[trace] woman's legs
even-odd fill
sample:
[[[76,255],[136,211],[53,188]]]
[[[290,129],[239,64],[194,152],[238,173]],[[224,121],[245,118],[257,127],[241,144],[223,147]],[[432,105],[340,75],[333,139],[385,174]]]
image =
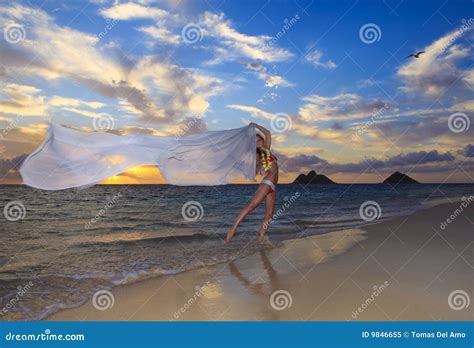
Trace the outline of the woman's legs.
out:
[[[271,191],[271,189],[268,185],[264,184],[260,184],[260,185],[252,199],[247,206],[243,208],[239,215],[237,217],[234,223],[227,233],[226,243],[229,243],[233,237],[236,231],[238,226],[244,218],[256,208],[265,198]]]
[[[265,215],[263,223],[259,233],[259,241],[263,243],[264,237],[265,235],[268,230],[273,218],[276,201],[276,193],[273,191],[266,196],[265,203],[266,206],[265,211]]]

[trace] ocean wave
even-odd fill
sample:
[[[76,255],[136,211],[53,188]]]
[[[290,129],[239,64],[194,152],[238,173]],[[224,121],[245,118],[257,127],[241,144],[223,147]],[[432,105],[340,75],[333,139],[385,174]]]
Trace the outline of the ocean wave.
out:
[[[95,291],[140,281],[151,277],[164,276],[244,257],[260,250],[255,242],[264,212],[264,207],[260,207],[244,221],[230,245],[222,242],[233,219],[255,191],[255,185],[227,185],[218,188],[155,186],[130,188],[122,202],[109,210],[87,229],[83,226],[103,208],[105,197],[114,195],[121,187],[97,186],[73,195],[55,192],[44,195],[23,186],[0,187],[0,206],[10,200],[20,200],[27,205],[26,218],[20,222],[2,222],[3,231],[0,237],[9,248],[4,250],[0,258],[0,287],[3,304],[10,301],[21,286],[31,279],[36,280],[35,285],[2,319],[7,320],[40,320],[60,309],[78,306],[91,298]],[[276,242],[357,227],[366,224],[359,216],[359,207],[364,201],[373,200],[380,204],[383,214],[377,222],[396,216],[409,214],[421,207],[436,205],[464,196],[473,191],[473,185],[419,185],[388,190],[384,185],[333,185],[326,187],[307,185],[303,193],[271,226],[268,236]],[[202,220],[191,223],[181,218],[181,207],[188,200],[198,200],[204,209]],[[276,209],[282,206],[285,197],[291,197],[296,190],[301,190],[300,185],[280,185]]]

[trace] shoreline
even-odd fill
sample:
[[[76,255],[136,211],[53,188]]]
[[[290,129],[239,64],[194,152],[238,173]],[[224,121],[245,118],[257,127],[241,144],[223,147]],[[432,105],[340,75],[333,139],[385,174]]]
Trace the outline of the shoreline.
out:
[[[79,307],[62,310],[49,316],[44,320],[119,320],[145,321],[150,320],[358,320],[472,320],[470,309],[454,310],[449,306],[448,297],[455,290],[461,290],[473,297],[472,268],[474,264],[472,224],[465,216],[473,216],[474,204],[467,207],[464,215],[458,216],[448,228],[441,230],[439,226],[462,202],[454,202],[421,209],[410,215],[398,217],[379,223],[375,222],[356,229],[337,231],[283,242],[281,246],[232,261],[167,276],[154,277],[131,284],[117,286],[111,290],[113,305],[104,310],[97,309],[90,300]],[[275,309],[270,300],[272,294],[284,304],[292,304],[283,310]]]

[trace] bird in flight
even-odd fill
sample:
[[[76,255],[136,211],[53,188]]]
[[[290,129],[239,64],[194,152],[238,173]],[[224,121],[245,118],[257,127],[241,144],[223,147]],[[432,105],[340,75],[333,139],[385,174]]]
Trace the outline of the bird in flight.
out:
[[[405,58],[415,57],[413,58],[419,58],[420,55],[426,52],[424,51],[419,51],[421,52],[417,52],[416,54],[411,54]]]

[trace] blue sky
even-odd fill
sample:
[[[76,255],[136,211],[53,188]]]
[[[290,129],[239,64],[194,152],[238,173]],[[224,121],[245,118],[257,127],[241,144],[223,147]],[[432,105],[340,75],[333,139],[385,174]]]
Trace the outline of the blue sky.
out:
[[[471,0],[429,1],[179,1],[121,1],[94,0],[87,1],[0,1],[0,25],[5,33],[0,40],[0,127],[3,131],[0,141],[2,159],[0,170],[4,182],[17,182],[15,167],[42,139],[49,120],[88,130],[104,127],[118,134],[141,133],[157,135],[172,135],[184,128],[197,131],[239,127],[250,121],[258,122],[271,129],[275,136],[275,150],[286,163],[282,168],[284,180],[289,181],[297,174],[312,169],[325,173],[341,182],[378,182],[395,170],[402,170],[423,182],[471,182],[473,177],[472,146],[472,126],[474,75],[472,52],[474,37],[474,4]],[[186,38],[186,29],[195,31],[197,40]],[[453,131],[452,122],[459,119],[463,129]],[[427,51],[418,58],[405,57],[420,50]]]

